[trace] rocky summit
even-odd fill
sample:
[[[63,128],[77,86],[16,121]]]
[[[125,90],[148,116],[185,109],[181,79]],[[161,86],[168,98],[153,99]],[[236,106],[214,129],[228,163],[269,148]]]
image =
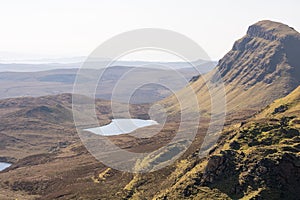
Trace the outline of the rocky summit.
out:
[[[245,36],[234,43],[232,50],[230,51],[219,61],[218,68],[225,83],[229,83],[233,82],[237,84],[242,85],[249,88],[259,82],[267,84],[275,83],[279,81],[283,84],[285,88],[282,88],[282,92],[286,95],[293,89],[299,85],[300,67],[300,60],[298,55],[297,55],[300,50],[300,34],[291,27],[280,23],[269,21],[262,21],[250,26]]]
[[[223,83],[226,96],[226,108],[228,115],[236,115],[236,117],[241,119],[245,116],[249,116],[266,106],[276,99],[284,97],[296,88],[300,83],[300,58],[297,53],[300,52],[300,33],[288,26],[281,23],[265,20],[254,24],[249,27],[246,35],[235,42],[232,48],[218,63],[215,69],[209,73],[202,76],[194,77],[190,83],[190,87],[195,91],[198,98],[200,111],[207,113],[211,113],[211,97],[218,94],[221,89],[220,85],[213,85],[216,79],[221,80],[217,83]],[[169,111],[175,113],[179,111],[179,106],[174,95],[163,100],[163,104],[167,107]],[[195,95],[186,88],[176,94],[181,98],[189,102],[190,96]],[[215,91],[208,91],[208,84],[212,85],[211,88],[215,87]]]

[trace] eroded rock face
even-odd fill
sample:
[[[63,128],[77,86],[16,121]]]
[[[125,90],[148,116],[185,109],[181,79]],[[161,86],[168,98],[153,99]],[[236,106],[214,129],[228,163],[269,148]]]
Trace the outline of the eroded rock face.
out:
[[[280,105],[279,107],[275,108],[272,114],[282,113],[288,109],[287,105]]]
[[[248,28],[247,35],[251,36],[249,37],[253,37],[264,38],[262,39],[273,41],[278,39],[278,37],[274,34],[275,30],[273,29],[269,31],[267,31],[261,26],[257,24],[256,24],[254,25],[253,25]]]
[[[295,56],[293,52],[300,52],[300,34],[292,28],[284,24],[268,21],[261,21],[249,27],[246,36],[235,42],[231,51],[229,52],[219,61],[218,68],[226,84],[229,83],[241,84],[245,86],[250,87],[258,82],[262,82],[269,84],[281,78],[284,82],[284,83],[290,86],[292,91],[299,84],[298,80],[291,78],[292,79],[283,80],[282,77],[295,77],[300,75],[299,66],[300,62],[300,58]]]

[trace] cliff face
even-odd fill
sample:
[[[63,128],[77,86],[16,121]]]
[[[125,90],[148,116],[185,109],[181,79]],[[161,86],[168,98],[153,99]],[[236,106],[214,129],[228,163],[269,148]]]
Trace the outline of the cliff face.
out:
[[[292,28],[286,25],[280,23],[269,21],[261,21],[249,27],[246,35],[242,38],[234,43],[232,50],[225,55],[219,62],[217,69],[218,69],[225,83],[233,83],[249,88],[257,83],[261,82],[265,84],[271,84],[279,81],[285,84],[287,91],[284,93],[288,93],[299,85],[300,67],[300,59],[297,53],[300,52],[300,34]]]
[[[202,76],[196,77],[191,81],[190,85],[196,93],[198,98],[200,111],[210,113],[210,108],[211,96],[218,95],[213,92],[208,91],[207,83],[215,83],[216,77],[220,77],[223,82],[226,95],[226,101],[227,113],[235,115],[240,119],[244,116],[248,116],[258,111],[269,104],[274,100],[285,96],[295,89],[300,83],[300,58],[299,54],[300,50],[300,34],[292,28],[286,25],[280,23],[265,20],[250,26],[245,36],[235,42],[232,48],[218,63],[215,69],[211,72]],[[166,99],[163,103],[170,112],[177,113],[180,106],[175,103],[176,99],[174,96]],[[194,95],[188,93],[186,88],[177,93],[178,96],[188,101],[189,95]]]

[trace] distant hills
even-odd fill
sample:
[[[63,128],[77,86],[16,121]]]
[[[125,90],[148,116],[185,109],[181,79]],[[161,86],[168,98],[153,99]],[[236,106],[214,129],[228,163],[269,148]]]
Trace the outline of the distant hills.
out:
[[[87,57],[76,57],[72,58],[65,58],[51,59],[29,60],[0,60],[0,72],[31,72],[44,71],[58,69],[72,69],[76,68],[76,69],[80,68],[85,61],[86,61]],[[148,66],[146,67],[162,68],[159,66],[166,66],[170,67],[174,69],[178,69],[191,68],[191,64],[184,62],[172,62],[138,61],[125,61],[119,60],[112,63],[111,67],[115,66],[136,67],[143,67]],[[192,63],[196,69],[202,73],[206,73],[215,67],[217,63],[214,61],[207,61],[199,59]],[[86,65],[90,68],[95,69],[99,69],[101,65],[105,62],[103,59],[97,59],[89,58],[90,62]]]
[[[88,69],[88,73],[85,78],[87,83],[94,80],[98,80],[99,77],[95,77],[95,74],[103,72],[95,94],[97,98],[111,100],[114,87],[118,86],[118,81],[121,81],[123,75],[130,72],[130,75],[123,91],[114,92],[118,95],[118,99],[125,99],[129,90],[135,90],[134,86],[129,83],[142,78],[141,75],[146,75],[147,80],[151,79],[153,84],[147,84],[136,90],[131,99],[131,103],[151,103],[162,99],[172,94],[175,91],[171,91],[165,87],[159,85],[159,82],[172,85],[174,90],[177,91],[181,89],[192,77],[201,73],[192,67],[176,69],[176,73],[170,69],[145,67],[114,66],[106,69]],[[34,96],[52,95],[64,93],[71,93],[73,90],[73,86],[79,69],[54,69],[54,70],[31,72],[0,72],[0,99],[15,97]],[[203,73],[208,72],[205,70],[210,70],[209,65],[206,69],[203,65]]]
[[[0,62],[0,99],[13,97],[34,96],[52,95],[64,93],[71,93],[73,90],[73,85],[78,71],[81,67],[83,61],[78,63],[70,63],[65,60],[57,60],[58,63],[31,64],[21,63],[10,63],[4,64]],[[108,100],[111,99],[113,89],[122,76],[130,71],[135,70],[131,75],[132,80],[140,77],[142,73],[147,75],[148,80],[152,75],[154,84],[160,79],[164,80],[164,84],[168,84],[173,85],[176,91],[182,88],[192,77],[209,72],[215,67],[216,63],[211,61],[206,61],[198,60],[193,63],[194,66],[188,63],[182,62],[161,62],[127,61],[118,61],[106,69],[101,80],[100,86],[97,91],[96,97]],[[143,86],[145,88],[139,88],[135,93],[131,103],[148,103],[160,100],[172,94],[168,89],[157,84]],[[89,71],[88,80],[98,79],[100,77],[95,77],[96,72],[105,70],[98,67],[104,63],[96,60],[85,65]],[[118,94],[120,99],[127,95],[125,94]],[[179,79],[186,79],[185,84]],[[158,76],[153,78],[153,73]],[[128,90],[132,87],[128,84]],[[174,72],[179,72],[176,76]],[[70,60],[75,61],[75,58]]]

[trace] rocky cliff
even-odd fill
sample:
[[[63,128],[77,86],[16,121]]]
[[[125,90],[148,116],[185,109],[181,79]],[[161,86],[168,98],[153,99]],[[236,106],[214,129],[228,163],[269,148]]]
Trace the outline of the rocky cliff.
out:
[[[207,84],[213,83],[218,76],[224,84],[227,104],[226,104],[228,115],[237,113],[238,117],[248,116],[256,112],[276,99],[286,96],[300,84],[300,59],[299,55],[300,49],[300,35],[297,31],[290,27],[281,23],[265,20],[250,26],[245,36],[235,42],[232,48],[218,63],[217,67],[211,72],[193,79],[189,86],[195,91],[198,98],[200,110],[208,113],[211,112],[211,97],[218,94],[213,91],[208,91]],[[179,109],[175,96],[163,100],[162,104],[166,106],[170,113],[177,113]],[[186,88],[176,94],[180,97],[188,99],[191,94]],[[216,91],[221,88],[217,86]]]

